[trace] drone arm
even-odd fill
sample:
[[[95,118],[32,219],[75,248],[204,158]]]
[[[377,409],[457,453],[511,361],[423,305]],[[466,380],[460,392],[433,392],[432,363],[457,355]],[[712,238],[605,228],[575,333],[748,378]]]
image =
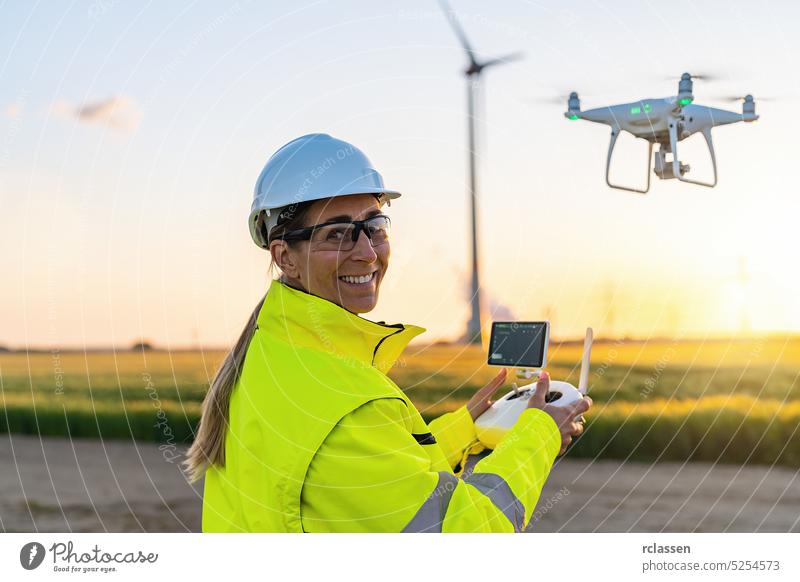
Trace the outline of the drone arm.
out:
[[[619,130],[619,121],[616,116],[612,107],[603,107],[588,110],[568,111],[564,114],[567,118],[573,115],[582,120],[608,125],[614,130]]]
[[[611,137],[608,152],[606,168],[606,182],[609,187],[643,194],[649,192],[650,182],[650,175],[652,155],[652,150],[653,146],[652,142],[648,142],[649,146],[648,150],[647,175],[646,185],[644,189],[639,188],[635,188],[614,184],[610,180],[610,167],[614,148],[618,137],[621,130],[617,127],[612,127]]]

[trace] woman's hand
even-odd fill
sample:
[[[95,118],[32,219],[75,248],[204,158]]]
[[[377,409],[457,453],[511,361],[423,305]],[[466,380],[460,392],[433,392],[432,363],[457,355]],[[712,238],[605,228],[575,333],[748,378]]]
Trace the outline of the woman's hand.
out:
[[[467,403],[467,408],[473,420],[475,420],[490,407],[493,402],[489,399],[505,381],[507,376],[507,368],[502,368],[495,378],[482,388],[477,391]]]
[[[549,390],[549,376],[548,372],[542,372],[534,393],[528,403],[528,408],[535,408],[540,409],[547,413],[554,419],[561,433],[562,446],[559,455],[564,454],[573,437],[582,434],[584,427],[582,420],[577,423],[576,418],[589,409],[593,403],[590,397],[586,396],[581,400],[565,407],[559,407],[547,404],[545,398]]]

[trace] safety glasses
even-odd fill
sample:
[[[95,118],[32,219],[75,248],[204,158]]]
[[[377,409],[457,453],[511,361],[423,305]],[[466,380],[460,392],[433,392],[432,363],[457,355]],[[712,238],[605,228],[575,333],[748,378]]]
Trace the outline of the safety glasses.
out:
[[[388,242],[391,223],[387,215],[379,214],[364,220],[345,222],[333,222],[320,224],[287,232],[279,238],[288,241],[299,241],[306,240],[310,241],[310,248],[314,251],[348,251],[354,248],[362,229],[374,248]]]

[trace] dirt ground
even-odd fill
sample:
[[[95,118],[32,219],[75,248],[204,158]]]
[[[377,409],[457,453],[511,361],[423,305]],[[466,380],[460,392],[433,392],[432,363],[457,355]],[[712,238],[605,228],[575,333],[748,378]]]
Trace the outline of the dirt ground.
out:
[[[782,468],[681,463],[648,464],[564,459],[558,461],[543,492],[530,525],[529,531],[612,532],[640,531],[647,532],[800,532],[800,471]],[[142,532],[168,532],[201,531],[202,482],[190,487],[180,473],[173,450],[160,450],[156,444],[0,435],[0,531],[9,532]]]

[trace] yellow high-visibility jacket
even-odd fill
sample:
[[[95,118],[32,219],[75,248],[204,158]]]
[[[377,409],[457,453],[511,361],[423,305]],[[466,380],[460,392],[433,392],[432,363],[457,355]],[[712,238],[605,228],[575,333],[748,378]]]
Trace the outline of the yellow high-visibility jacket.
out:
[[[522,531],[529,520],[562,441],[554,419],[539,409],[528,409],[491,454],[479,461],[470,475],[460,478],[453,472],[468,453],[480,450],[472,420],[465,406],[426,424],[410,399],[385,375],[411,339],[426,330],[416,326],[369,321],[329,301],[274,280],[270,287],[231,399],[225,445],[226,467],[213,466],[206,470],[202,522],[203,532],[505,532]]]

